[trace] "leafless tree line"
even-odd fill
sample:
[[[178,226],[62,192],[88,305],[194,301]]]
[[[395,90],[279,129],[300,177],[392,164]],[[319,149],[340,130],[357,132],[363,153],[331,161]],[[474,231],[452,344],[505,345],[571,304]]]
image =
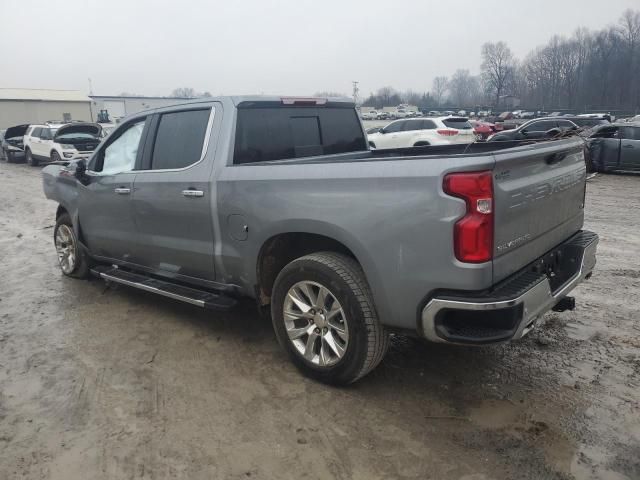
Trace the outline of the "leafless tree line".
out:
[[[640,110],[640,11],[628,10],[623,13],[618,23],[598,31],[592,31],[582,28],[569,37],[556,35],[546,44],[535,49],[522,60],[516,58],[504,41],[484,43],[481,50],[482,61],[480,75],[473,75],[467,70],[459,69],[449,78],[440,75],[434,79],[430,91],[425,93],[399,92],[390,87],[381,88],[366,99],[364,105],[379,107],[410,103],[425,108],[436,108],[444,106],[472,107],[479,105],[488,105],[498,109],[508,104],[505,100],[508,96],[518,97],[522,105],[528,108],[547,110],[594,110],[601,109],[634,112]]]

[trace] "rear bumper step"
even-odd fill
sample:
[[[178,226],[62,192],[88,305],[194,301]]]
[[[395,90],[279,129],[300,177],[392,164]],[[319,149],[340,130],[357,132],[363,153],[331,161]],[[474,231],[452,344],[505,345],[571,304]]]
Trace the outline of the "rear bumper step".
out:
[[[552,309],[557,311],[572,310],[575,306],[575,299],[566,296],[576,286],[591,275],[596,262],[597,234],[586,231],[581,231],[540,259],[487,292],[450,292],[433,297],[422,310],[421,319],[422,335],[430,341],[445,343],[470,344],[485,344],[502,342],[523,337],[532,329],[543,314]],[[552,258],[562,259],[557,271],[546,271],[543,266]]]
[[[107,281],[122,284],[167,297],[204,308],[215,310],[229,310],[237,304],[237,300],[231,297],[224,295],[196,289],[146,276],[138,273],[134,273],[110,266],[98,266],[91,269],[92,274]]]

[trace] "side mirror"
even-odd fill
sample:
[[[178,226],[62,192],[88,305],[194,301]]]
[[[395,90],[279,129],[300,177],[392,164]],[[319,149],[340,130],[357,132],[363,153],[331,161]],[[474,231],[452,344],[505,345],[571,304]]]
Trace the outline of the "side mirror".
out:
[[[383,134],[387,133],[386,132],[384,128],[380,128],[379,133]]]
[[[87,169],[87,163],[85,159],[81,159],[76,162],[75,174],[74,174],[78,181],[86,185],[88,177],[86,173]]]

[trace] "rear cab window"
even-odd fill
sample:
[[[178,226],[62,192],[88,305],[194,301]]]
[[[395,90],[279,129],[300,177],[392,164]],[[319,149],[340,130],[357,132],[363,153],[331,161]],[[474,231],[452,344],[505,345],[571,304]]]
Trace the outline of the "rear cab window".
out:
[[[448,118],[442,120],[445,126],[449,128],[461,130],[467,130],[472,129],[471,123],[465,118]]]
[[[329,105],[325,106],[282,106],[266,103],[238,104],[234,156],[233,164],[241,164],[308,157],[313,156],[353,152],[367,150],[367,143],[356,111],[351,104],[347,107]]]

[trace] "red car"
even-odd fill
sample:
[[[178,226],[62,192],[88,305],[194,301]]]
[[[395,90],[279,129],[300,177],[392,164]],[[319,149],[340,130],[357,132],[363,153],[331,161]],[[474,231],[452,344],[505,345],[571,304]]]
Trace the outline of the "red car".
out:
[[[501,124],[496,124],[487,122],[477,121],[470,121],[477,139],[485,140],[491,135],[503,129]]]

